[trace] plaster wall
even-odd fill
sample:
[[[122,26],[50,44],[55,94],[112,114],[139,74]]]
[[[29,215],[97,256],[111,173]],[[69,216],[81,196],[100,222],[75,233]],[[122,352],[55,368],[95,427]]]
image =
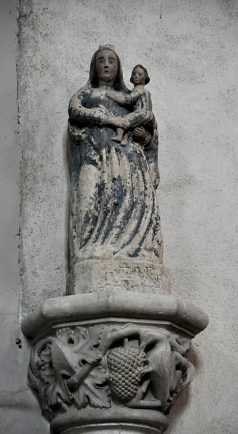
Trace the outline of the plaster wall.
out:
[[[137,63],[142,63],[148,68],[151,79],[150,89],[160,132],[160,161],[161,183],[158,191],[165,244],[165,262],[172,280],[172,292],[197,304],[207,312],[210,318],[209,328],[195,340],[191,356],[196,369],[195,378],[188,392],[184,392],[171,413],[171,423],[168,433],[192,434],[236,434],[238,429],[237,346],[237,267],[238,247],[237,236],[238,186],[237,169],[238,159],[237,140],[238,126],[237,122],[238,102],[237,70],[238,2],[230,0],[171,0],[166,2],[155,0],[110,0],[20,0],[17,30],[15,2],[1,0],[1,66],[3,70],[0,80],[1,103],[0,112],[0,160],[1,174],[0,197],[4,207],[0,217],[1,239],[0,287],[3,301],[1,305],[1,345],[5,349],[1,364],[1,428],[11,434],[24,434],[26,428],[33,433],[48,433],[48,426],[41,417],[36,400],[26,386],[26,373],[29,354],[26,342],[21,349],[15,343],[19,330],[18,317],[46,298],[65,293],[67,244],[67,205],[68,183],[66,151],[67,139],[67,105],[72,94],[87,81],[90,58],[99,44],[108,42],[115,45],[122,60],[125,80],[129,87],[130,70]],[[18,226],[18,161],[21,153],[20,183],[21,201],[20,226],[20,282],[17,262]],[[16,34],[19,30],[18,63],[18,82],[19,134],[16,140],[17,117],[15,64],[16,60]]]
[[[0,215],[0,346],[1,350],[0,363],[0,433],[19,434],[25,434],[27,429],[32,432],[41,434],[46,431],[46,422],[42,419],[36,402],[26,384],[27,368],[29,357],[29,351],[26,343],[22,339],[20,332],[20,306],[21,290],[18,261],[19,225],[19,162],[20,154],[17,136],[17,88],[16,71],[17,49],[17,13],[15,0],[1,0],[0,5],[0,130],[0,202],[1,206]]]

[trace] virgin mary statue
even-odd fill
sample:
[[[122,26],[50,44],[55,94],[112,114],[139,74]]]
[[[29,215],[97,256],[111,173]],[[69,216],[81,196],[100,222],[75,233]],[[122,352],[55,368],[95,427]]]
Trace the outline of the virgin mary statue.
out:
[[[124,83],[120,59],[112,46],[100,46],[92,57],[88,82],[71,99],[69,105],[69,133],[71,140],[71,181],[69,231],[69,274],[74,274],[76,265],[85,260],[135,260],[162,263],[162,240],[159,211],[156,195],[156,188],[158,184],[157,158],[158,152],[158,138],[156,124],[152,111],[147,109],[134,109],[133,105],[123,106],[107,96],[108,90],[126,94],[130,92]],[[127,144],[116,143],[114,139],[117,128],[126,128],[128,132]]]

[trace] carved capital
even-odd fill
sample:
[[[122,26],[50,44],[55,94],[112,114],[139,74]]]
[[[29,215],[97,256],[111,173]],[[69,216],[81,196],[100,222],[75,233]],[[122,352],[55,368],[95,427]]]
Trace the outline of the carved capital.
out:
[[[161,434],[167,427],[169,409],[177,397],[181,389],[190,383],[194,369],[187,357],[193,335],[206,326],[207,318],[202,312],[190,305],[179,303],[173,297],[161,296],[143,302],[144,312],[134,298],[129,298],[126,305],[121,296],[115,297],[109,303],[110,297],[104,294],[100,299],[90,294],[82,296],[70,296],[63,299],[53,299],[42,306],[38,312],[25,319],[22,328],[35,338],[32,350],[28,377],[31,388],[37,393],[43,413],[51,423],[51,433],[72,434],[107,432],[118,434],[120,432],[132,433],[150,433]],[[92,317],[91,312],[95,307],[93,303],[98,305],[97,314],[99,318]],[[37,336],[40,324],[45,324],[41,336]],[[130,311],[131,318],[125,319]]]
[[[49,336],[41,339],[33,346],[29,371],[29,384],[38,394],[43,413],[51,420],[60,414],[72,408],[80,410],[84,408],[109,409],[123,406],[144,411],[157,410],[162,413],[167,413],[182,387],[190,382],[194,368],[187,359],[187,352],[190,346],[190,339],[181,337],[170,331],[156,327],[140,326],[130,323],[123,325],[108,325],[88,327],[72,326],[58,329]]]

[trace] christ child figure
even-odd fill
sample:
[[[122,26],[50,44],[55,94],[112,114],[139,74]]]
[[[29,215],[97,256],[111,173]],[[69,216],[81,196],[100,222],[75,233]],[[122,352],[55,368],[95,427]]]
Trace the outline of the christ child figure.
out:
[[[118,103],[122,105],[134,105],[134,112],[143,110],[144,111],[152,112],[152,105],[150,92],[146,88],[145,90],[145,85],[149,83],[150,79],[146,68],[140,64],[138,64],[133,68],[130,80],[134,85],[134,87],[129,94],[121,92],[115,91],[107,91],[106,96],[112,99]],[[117,134],[112,140],[123,145],[127,145],[127,135],[126,129],[117,128]],[[140,131],[141,127],[137,127],[132,134],[136,136],[138,132],[138,138],[140,135]],[[129,114],[124,117],[125,121],[131,115]]]

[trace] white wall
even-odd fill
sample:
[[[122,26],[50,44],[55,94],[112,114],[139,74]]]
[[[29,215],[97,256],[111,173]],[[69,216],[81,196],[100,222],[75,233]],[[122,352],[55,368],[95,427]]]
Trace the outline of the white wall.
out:
[[[9,402],[15,409],[4,411],[4,423],[10,434],[23,434],[25,427],[30,427],[32,434],[47,432],[35,400],[25,389],[26,368],[28,353],[14,344],[18,331],[17,308],[22,287],[22,308],[26,310],[49,296],[63,294],[65,289],[66,249],[67,177],[66,150],[67,107],[70,96],[87,80],[90,58],[99,44],[108,42],[115,45],[122,60],[125,78],[128,86],[131,68],[137,63],[142,63],[148,68],[151,78],[150,88],[160,131],[160,160],[161,182],[159,195],[165,245],[165,263],[172,277],[174,293],[202,307],[210,317],[210,327],[195,340],[191,356],[196,368],[196,375],[188,393],[183,393],[173,411],[169,433],[192,434],[236,434],[238,430],[237,402],[238,398],[237,378],[238,374],[237,269],[238,247],[237,237],[238,185],[237,169],[238,159],[237,134],[238,95],[237,72],[238,2],[221,0],[167,0],[114,0],[25,0],[21,1],[19,60],[18,66],[20,131],[18,144],[14,132],[16,125],[16,34],[15,5],[13,0],[1,2],[1,46],[3,40],[3,72],[0,79],[1,99],[0,157],[1,175],[0,193],[3,212],[0,217],[1,237],[0,254],[1,290],[3,294],[2,311],[1,345],[5,348],[0,375],[3,394],[2,403]],[[19,283],[17,260],[18,204],[17,184],[18,176],[19,144],[23,153],[21,188],[21,229],[22,239],[20,261],[23,284]]]
[[[0,7],[0,206],[0,335],[0,434],[24,434],[28,432],[34,434],[43,434],[46,430],[47,424],[41,417],[37,403],[26,383],[29,354],[26,342],[22,338],[20,331],[19,309],[21,290],[18,261],[19,225],[19,161],[20,155],[19,142],[16,135],[17,127],[17,90],[16,69],[17,47],[17,14],[15,0],[0,0]]]

